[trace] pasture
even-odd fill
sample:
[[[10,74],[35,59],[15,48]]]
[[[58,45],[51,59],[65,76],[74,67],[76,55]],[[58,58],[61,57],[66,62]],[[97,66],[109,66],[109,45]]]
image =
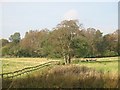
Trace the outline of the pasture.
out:
[[[3,87],[6,88],[42,88],[65,88],[71,87],[77,88],[81,87],[84,88],[95,88],[99,87],[100,88],[104,88],[109,87],[114,88],[118,87],[118,82],[117,84],[118,77],[118,73],[117,75],[118,69],[118,58],[116,57],[111,57],[109,58],[97,58],[97,61],[93,62],[81,62],[82,58],[80,58],[74,59],[70,65],[62,65],[63,60],[61,58],[61,63],[56,65],[52,65],[52,67],[47,67],[47,66],[34,72],[25,75],[25,78],[23,74],[23,78],[21,75],[19,78],[10,79],[7,79],[3,80]],[[58,61],[57,59],[48,59],[48,60],[45,58],[2,58],[3,66],[3,72],[7,72],[14,71],[27,67],[34,66],[53,60]],[[108,72],[109,70],[109,74]],[[28,83],[29,81],[29,85]]]
[[[28,67],[33,66],[34,66],[50,61],[55,60],[55,59],[39,58],[1,58],[0,60],[2,60],[2,65],[3,73],[14,71]],[[82,62],[80,61],[84,59],[82,58],[77,58],[72,60],[72,64],[77,64],[81,66],[84,66],[92,68],[100,71],[107,72],[111,72],[115,73],[118,72],[118,57],[107,57],[105,58],[97,58],[97,61],[93,62]],[[64,60],[57,59],[60,60],[61,62]]]
[[[28,67],[39,65],[49,61],[51,61],[51,59],[41,58],[1,58],[0,60],[2,61],[1,64],[2,62],[1,66],[2,64],[3,73],[12,72],[22,69]]]
[[[104,72],[108,72],[117,73],[118,71],[118,61],[119,63],[118,57],[107,57],[105,58],[96,58],[96,61],[85,62],[81,62],[81,60],[84,60],[82,58],[78,59],[76,59],[76,62],[74,59],[73,63],[78,64],[81,66],[84,66],[92,68],[96,70]]]

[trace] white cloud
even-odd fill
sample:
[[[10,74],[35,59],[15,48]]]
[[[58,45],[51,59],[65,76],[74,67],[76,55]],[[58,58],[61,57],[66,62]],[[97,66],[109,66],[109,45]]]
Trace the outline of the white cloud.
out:
[[[76,10],[72,9],[68,11],[64,14],[64,15],[63,19],[66,20],[71,20],[78,19],[78,12]]]

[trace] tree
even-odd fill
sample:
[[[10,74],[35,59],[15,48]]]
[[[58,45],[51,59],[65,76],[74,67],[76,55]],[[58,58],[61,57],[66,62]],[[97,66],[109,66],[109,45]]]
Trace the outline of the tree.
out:
[[[4,39],[1,39],[0,42],[2,45],[1,49],[2,49],[4,57],[6,55],[24,57],[50,57],[59,58],[63,57],[66,64],[67,64],[71,63],[71,59],[74,57],[91,57],[112,56],[119,55],[120,53],[119,45],[120,47],[120,42],[118,42],[118,30],[112,33],[104,35],[104,37],[101,31],[94,28],[89,28],[85,29],[77,20],[65,20],[61,22],[58,25],[50,31],[47,29],[46,28],[39,31],[40,30],[31,30],[28,32],[26,32],[25,36],[22,40],[20,37],[20,33],[18,32],[17,32],[10,36],[9,40],[11,41],[9,42],[8,40]]]
[[[73,56],[73,54],[74,50],[72,46],[73,46],[72,44],[74,43],[72,43],[75,39],[79,38],[80,34],[79,26],[79,22],[76,20],[72,20],[68,21],[67,20],[63,21],[54,28],[51,34],[51,35],[50,39],[51,37],[52,46],[54,46],[54,51],[57,51],[57,53],[60,53],[63,57],[66,64],[69,63],[71,63],[71,59]]]
[[[82,38],[75,39],[72,43],[72,48],[75,50],[73,51],[74,53],[73,52],[74,57],[80,58],[78,57],[87,57],[89,53],[88,47],[88,43],[86,41],[85,37],[80,37]]]
[[[20,45],[22,49],[23,50],[27,50],[26,54],[28,51],[30,55],[30,56],[35,57],[42,57],[46,56],[46,50],[44,49],[45,45],[46,42],[48,37],[49,31],[48,29],[44,29],[40,31],[37,31],[39,30],[33,31],[32,30],[26,33],[25,38],[22,39],[20,43]]]
[[[102,43],[103,41],[102,31],[101,33],[100,30],[96,30],[95,36],[93,42],[94,42],[93,45],[94,43],[95,52],[95,56],[101,56],[103,51],[104,51],[104,48]]]
[[[3,45],[1,49],[2,51],[2,56],[12,56],[13,55],[13,51],[11,50],[13,46],[14,48],[14,44],[13,43],[10,43],[6,44],[4,47]]]
[[[111,56],[114,55],[112,56],[118,55],[119,51],[118,53],[118,31],[117,31],[113,32],[114,33],[104,35],[103,39],[104,53],[105,57],[107,55],[107,56]],[[108,54],[106,54],[106,53],[107,53]],[[112,53],[112,54],[111,55],[111,53]],[[113,53],[114,53],[114,54],[113,55]]]
[[[10,42],[6,39],[0,39],[0,45],[2,45],[2,47],[8,44]]]
[[[99,31],[101,30],[97,30],[93,28],[87,28],[87,30],[82,31],[86,38],[86,39],[88,46],[88,54],[89,52],[88,57],[93,57],[100,56],[103,49],[102,45],[102,41],[103,37],[101,32]]]
[[[2,49],[1,47],[2,51],[2,56],[8,56],[6,55],[11,56],[17,56],[17,52],[18,52],[20,45],[19,47],[20,37],[20,33],[17,32],[15,33],[14,34],[10,36],[9,41],[10,39],[10,43],[8,40],[4,39],[2,39]]]
[[[9,37],[9,39],[11,42],[15,42],[16,43],[20,42],[21,36],[20,38],[20,34],[21,33],[17,32],[15,33]]]

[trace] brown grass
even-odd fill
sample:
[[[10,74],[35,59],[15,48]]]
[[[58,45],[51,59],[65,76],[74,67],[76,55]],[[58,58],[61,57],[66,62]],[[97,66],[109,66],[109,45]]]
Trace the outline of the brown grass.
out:
[[[14,88],[117,88],[118,86],[118,78],[117,74],[105,73],[96,71],[90,68],[84,67],[86,66],[81,66],[81,67],[77,65],[59,65],[61,66],[56,66],[50,69],[50,68],[45,69],[41,71],[38,71],[34,73],[29,75],[25,78],[17,78],[13,80],[4,80],[3,82],[3,86],[9,88],[7,87]]]

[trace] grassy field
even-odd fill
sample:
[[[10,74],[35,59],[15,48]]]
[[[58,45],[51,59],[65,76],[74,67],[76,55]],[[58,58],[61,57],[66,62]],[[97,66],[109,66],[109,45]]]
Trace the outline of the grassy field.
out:
[[[76,59],[76,61],[73,61],[73,63],[78,64],[81,66],[85,66],[93,68],[100,71],[106,72],[110,72],[117,73],[118,71],[118,57],[108,57],[104,58],[97,58],[97,61],[95,62],[80,62],[81,59]]]
[[[45,62],[47,62],[53,59],[39,58],[1,58],[0,60],[2,60],[2,63],[3,73],[8,72],[14,71],[25,68],[25,67],[34,66],[41,64]],[[81,62],[81,59],[83,58],[78,58],[73,60],[73,64],[79,64],[80,66],[84,66],[93,68],[100,71],[107,72],[111,72],[115,73],[118,72],[118,57],[109,57],[105,58],[97,58],[97,61],[95,62]]]
[[[52,60],[51,59],[41,58],[1,58],[0,60],[2,60],[2,65],[3,73],[10,72],[11,72],[22,69],[27,67],[34,66],[47,62]]]
[[[94,70],[93,69],[78,65],[74,65],[70,64],[72,65],[56,65],[52,67],[49,68],[47,67],[29,74],[25,77],[21,77],[13,79],[3,80],[3,87],[8,88],[71,88],[70,90],[72,90],[72,88],[116,88],[118,87],[118,79],[117,75],[109,73],[98,72]],[[98,89],[93,89],[96,90]],[[11,90],[13,89],[9,89]],[[86,89],[82,89],[84,90]]]
[[[23,76],[18,78],[3,80],[3,87],[10,88],[70,88],[68,87],[75,88],[110,88],[108,87],[114,88],[118,87],[118,73],[117,75],[118,69],[118,57],[111,57],[107,58],[97,58],[97,61],[95,62],[81,62],[82,58],[78,58],[73,60],[71,65],[62,65],[62,59],[60,65],[56,65],[48,67],[45,67],[41,69],[25,75],[25,78],[23,74]],[[46,60],[48,59],[45,58],[2,58],[3,66],[3,72],[7,72],[14,71],[27,67],[31,66],[35,66],[51,60],[53,59]],[[109,72],[109,73],[106,72],[110,71]]]

